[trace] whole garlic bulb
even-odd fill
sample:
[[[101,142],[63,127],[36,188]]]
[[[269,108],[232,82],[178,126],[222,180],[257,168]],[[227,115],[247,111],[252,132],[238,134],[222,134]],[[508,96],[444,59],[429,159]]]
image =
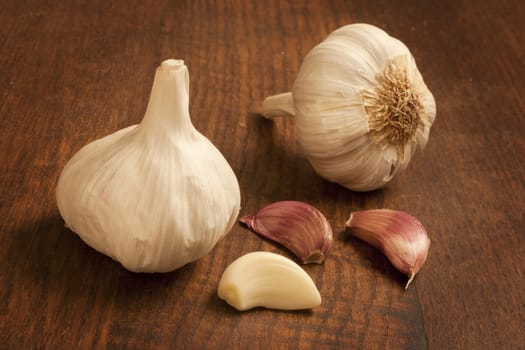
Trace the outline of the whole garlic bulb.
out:
[[[78,234],[88,245],[120,262],[126,268],[135,272],[170,272],[209,253],[220,238],[226,235],[236,221],[240,208],[240,190],[236,176],[223,156],[208,139],[197,131],[191,123],[189,112],[189,77],[187,68],[182,60],[165,60],[157,70],[145,116],[140,124],[128,127],[88,144],[78,151],[66,165],[59,178],[56,193],[58,207],[67,227]]]
[[[433,96],[426,86],[409,50],[404,44],[377,27],[366,24],[351,24],[338,29],[330,34],[324,41],[312,49],[305,57],[291,92],[268,97],[263,103],[262,114],[267,117],[294,114],[299,142],[316,172],[326,179],[357,191],[365,191],[380,188],[405,170],[417,148],[423,148],[427,143],[430,129],[436,114],[436,105]]]

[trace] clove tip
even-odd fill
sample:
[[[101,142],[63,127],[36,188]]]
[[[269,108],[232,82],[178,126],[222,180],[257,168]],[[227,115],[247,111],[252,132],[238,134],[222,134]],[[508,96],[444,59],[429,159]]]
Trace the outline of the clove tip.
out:
[[[239,221],[240,222],[244,224],[249,227],[251,227],[251,223],[253,215],[248,215],[240,218]]]
[[[347,228],[351,227],[351,223],[353,218],[353,215],[355,214],[351,213],[349,218],[345,223],[345,228]]]
[[[410,270],[409,280],[407,282],[405,286],[405,290],[407,290],[409,286],[412,282],[414,279],[416,275],[416,271],[415,273],[413,270]]]

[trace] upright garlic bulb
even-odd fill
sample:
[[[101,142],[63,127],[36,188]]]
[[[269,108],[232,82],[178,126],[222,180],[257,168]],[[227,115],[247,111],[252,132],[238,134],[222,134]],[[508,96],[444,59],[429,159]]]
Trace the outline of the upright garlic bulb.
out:
[[[187,68],[182,60],[165,60],[157,70],[145,116],[140,124],[128,127],[84,146],[65,166],[58,181],[56,193],[58,208],[68,227],[79,235],[88,245],[120,262],[127,269],[137,272],[167,272],[178,268],[209,253],[220,238],[227,234],[235,222],[240,209],[240,191],[236,176],[226,160],[210,141],[196,130],[191,122],[189,112],[189,77]]]
[[[303,62],[291,92],[268,97],[263,103],[262,114],[267,117],[282,115],[294,115],[299,142],[315,171],[328,180],[357,191],[366,191],[381,187],[398,175],[407,167],[415,150],[426,145],[436,112],[436,106],[433,96],[426,86],[410,52],[404,44],[378,28],[367,24],[351,24],[338,29],[310,51]]]

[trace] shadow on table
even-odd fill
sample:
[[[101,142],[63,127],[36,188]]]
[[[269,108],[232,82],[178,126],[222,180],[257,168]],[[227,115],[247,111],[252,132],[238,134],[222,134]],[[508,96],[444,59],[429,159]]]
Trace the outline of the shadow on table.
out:
[[[405,275],[395,269],[382,252],[363,241],[353,236],[346,230],[345,230],[338,233],[334,239],[337,239],[343,242],[345,246],[349,245],[353,246],[351,252],[356,255],[361,265],[366,269],[375,271],[396,283],[402,290],[408,279]]]
[[[154,294],[162,293],[163,287],[175,285],[184,286],[191,277],[194,264],[189,264],[173,272],[152,274],[142,273],[133,273],[125,269],[117,262],[93,249],[83,242],[76,234],[65,227],[62,218],[57,213],[27,222],[11,233],[10,245],[7,250],[8,276],[7,280],[13,281],[21,285],[9,287],[13,290],[27,287],[31,292],[40,297],[58,296],[59,299],[76,300],[80,301],[90,297],[111,298],[122,303],[131,302],[135,299],[145,298],[152,299]]]
[[[264,202],[272,202],[282,200],[298,200],[308,202],[317,202],[321,199],[328,198],[335,199],[345,197],[354,197],[355,193],[339,185],[326,180],[316,173],[308,161],[299,144],[296,135],[294,122],[292,118],[278,117],[271,120],[254,113],[246,115],[246,139],[245,152],[249,156],[243,156],[242,162],[232,162],[232,166],[238,177],[244,202],[251,197]]]
[[[240,311],[231,306],[225,301],[220,298],[216,292],[209,297],[206,308],[210,311],[225,316],[237,316],[243,314],[252,314],[268,313],[273,313],[277,310],[273,310],[262,307],[255,307],[248,310]],[[310,308],[305,310],[278,310],[278,312],[283,313],[296,314],[306,316],[310,315],[314,317],[314,313]]]

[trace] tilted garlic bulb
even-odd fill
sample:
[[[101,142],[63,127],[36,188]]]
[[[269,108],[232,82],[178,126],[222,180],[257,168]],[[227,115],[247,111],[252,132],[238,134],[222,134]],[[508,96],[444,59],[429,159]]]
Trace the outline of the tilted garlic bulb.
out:
[[[67,226],[81,237],[88,245],[120,262],[127,269],[137,272],[167,272],[178,268],[209,253],[220,238],[227,234],[235,222],[240,209],[240,191],[236,176],[226,160],[210,141],[196,130],[191,122],[189,112],[189,77],[187,68],[182,60],[167,60],[157,69],[148,105],[142,123],[118,131],[84,146],[65,166],[58,181],[56,195],[59,210]]]
[[[376,27],[366,24],[351,24],[338,29],[308,53],[303,62],[291,92],[268,97],[263,103],[261,114],[267,117],[282,115],[294,115],[299,142],[316,172],[326,179],[356,191],[365,191],[380,188],[405,170],[417,148],[423,148],[427,142],[431,126],[435,118],[436,106],[433,96],[426,86],[409,50],[402,42]]]

